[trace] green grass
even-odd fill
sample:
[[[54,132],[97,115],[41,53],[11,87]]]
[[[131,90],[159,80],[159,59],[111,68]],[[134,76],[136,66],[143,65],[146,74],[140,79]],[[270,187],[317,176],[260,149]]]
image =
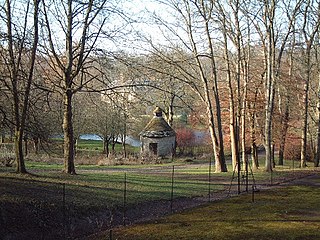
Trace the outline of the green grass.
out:
[[[103,149],[103,142],[100,140],[93,140],[79,139],[77,144],[78,150],[85,149],[85,150],[98,151],[102,151]],[[128,145],[126,145],[128,151],[139,151],[140,149],[139,147],[135,147]],[[115,151],[117,152],[121,152],[122,150],[122,144],[116,143],[115,146]],[[109,145],[109,149],[111,150],[111,145]]]
[[[66,183],[67,201],[71,203],[81,201],[77,206],[85,208],[89,205],[94,206],[101,207],[101,203],[112,206],[121,206],[123,202],[123,194],[125,173],[126,173],[127,195],[127,204],[136,204],[141,202],[165,199],[170,199],[171,195],[172,177],[172,168],[170,164],[159,167],[155,165],[131,166],[114,166],[110,167],[104,166],[96,166],[80,165],[77,169],[78,175],[72,176],[62,173],[62,165],[56,164],[49,164],[38,162],[27,162],[27,169],[34,175],[17,175],[8,171],[0,172],[0,180],[9,182],[13,179],[20,180],[10,185],[12,186],[21,184],[26,186],[19,191],[22,195],[28,193],[22,189],[27,189],[31,186],[46,186],[46,188],[51,189],[53,194],[62,183]],[[204,178],[200,174],[198,178],[186,178],[179,174],[178,171],[175,176],[174,185],[174,197],[185,197],[206,195],[208,192],[208,180]],[[34,201],[41,201],[35,190]],[[211,190],[218,190],[222,187],[216,186]],[[206,176],[205,171],[202,175]],[[14,191],[10,194],[14,195]],[[150,171],[149,168],[154,170]]]
[[[107,166],[81,165],[76,166],[77,175],[69,175],[62,172],[63,164],[51,164],[40,162],[26,161],[26,167],[31,174],[14,174],[14,168],[0,167],[0,207],[5,206],[5,209],[12,209],[13,219],[18,216],[13,215],[22,212],[26,219],[50,216],[54,219],[62,220],[63,198],[70,218],[79,218],[96,214],[111,209],[122,209],[124,197],[125,177],[126,175],[126,197],[127,208],[140,203],[151,203],[156,200],[170,200],[171,196],[173,167],[174,165],[174,181],[173,194],[174,198],[184,197],[203,196],[206,200],[208,196],[208,168],[208,164],[188,164],[181,160],[177,160],[173,162],[162,164]],[[229,187],[232,175],[230,171],[226,173],[211,173],[210,193]],[[288,167],[277,168],[272,175],[273,183],[304,174],[310,173],[308,171],[300,170],[291,171]],[[270,174],[260,170],[254,174],[258,184],[269,183]],[[35,219],[33,224],[26,222],[24,229],[29,229],[38,224]],[[43,224],[48,224],[47,220],[44,217]],[[20,228],[13,223],[12,227]],[[65,198],[63,196],[65,186]]]
[[[320,221],[319,200],[320,188],[316,186],[290,186],[292,187],[280,188],[260,192],[256,194],[254,203],[252,203],[250,195],[244,195],[189,210],[151,222],[113,230],[113,239],[139,239],[141,240],[148,239],[253,239],[320,239]],[[104,239],[108,233],[104,233],[90,239]]]
[[[161,200],[167,200],[171,198],[173,164],[175,165],[174,174],[174,197],[207,196],[209,187],[208,182],[208,165],[198,164],[187,164],[179,161],[160,165],[151,164],[147,165],[117,166],[105,166],[83,165],[76,166],[78,175],[72,176],[62,173],[63,165],[59,164],[51,164],[40,162],[27,161],[26,166],[28,170],[33,175],[17,175],[11,172],[15,169],[0,167],[0,180],[3,182],[9,182],[13,180],[20,180],[7,187],[15,186],[19,189],[19,184],[26,185],[26,192],[21,188],[21,195],[28,194],[36,201],[42,201],[35,191],[34,197],[28,193],[28,186],[39,184],[39,188],[45,187],[51,189],[53,196],[57,188],[61,190],[62,184],[66,184],[67,202],[71,203],[80,201],[77,207],[86,209],[89,205],[95,208],[106,206],[121,206],[123,202],[124,179],[126,174],[127,204],[135,204],[148,201]],[[232,172],[226,173],[211,173],[210,191],[214,192],[228,187],[232,179]],[[290,177],[294,174],[299,174],[287,170],[280,169],[272,174],[272,182],[276,183]],[[264,182],[269,185],[271,175],[261,170],[253,174],[257,184]],[[252,176],[249,176],[249,183],[252,183]],[[233,185],[236,185],[236,179],[233,179]],[[10,193],[14,196],[15,192]]]

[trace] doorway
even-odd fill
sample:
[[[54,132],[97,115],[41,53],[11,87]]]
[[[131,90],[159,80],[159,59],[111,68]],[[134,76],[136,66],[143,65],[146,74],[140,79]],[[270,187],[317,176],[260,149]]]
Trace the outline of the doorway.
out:
[[[150,143],[149,146],[149,151],[153,153],[155,155],[157,155],[157,145],[159,144],[155,143]]]

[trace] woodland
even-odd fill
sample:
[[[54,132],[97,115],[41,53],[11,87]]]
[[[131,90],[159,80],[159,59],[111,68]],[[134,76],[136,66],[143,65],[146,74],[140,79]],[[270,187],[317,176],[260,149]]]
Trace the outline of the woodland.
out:
[[[99,135],[104,143],[104,153],[109,154],[109,144],[128,135],[137,137],[156,105],[164,110],[167,121],[175,129],[203,129],[209,132],[209,143],[217,172],[233,171],[236,167],[240,169],[240,162],[251,161],[253,169],[262,168],[271,173],[276,165],[283,165],[285,159],[297,159],[301,168],[311,165],[318,167],[320,156],[320,69],[319,52],[320,0],[220,0],[156,0],[152,1],[92,0],[81,1],[69,0],[58,1],[52,0],[0,0],[0,121],[1,143],[13,142],[15,167],[18,173],[27,173],[25,159],[27,154],[25,144],[33,143],[35,153],[55,136],[63,136],[64,173],[76,175],[75,160],[75,147],[81,134],[89,133]],[[263,147],[265,153],[265,166],[259,166],[257,151]],[[231,155],[232,169],[227,169],[226,154]],[[249,151],[252,159],[246,158]]]

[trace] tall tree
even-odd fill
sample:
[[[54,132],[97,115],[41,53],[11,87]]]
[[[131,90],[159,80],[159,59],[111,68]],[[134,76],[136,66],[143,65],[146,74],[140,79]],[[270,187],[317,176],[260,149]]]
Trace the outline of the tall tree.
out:
[[[264,22],[266,30],[266,39],[267,44],[266,49],[266,80],[265,84],[266,88],[265,97],[265,127],[264,136],[265,140],[264,143],[266,154],[265,168],[268,172],[272,171],[272,115],[274,107],[274,99],[275,79],[274,72],[275,66],[275,24],[274,26],[275,21],[276,1],[274,0],[265,0],[263,8],[264,8],[263,15],[264,13]]]
[[[317,129],[317,148],[316,155],[314,161],[314,165],[315,167],[319,167],[320,157],[320,58],[319,47],[316,48],[315,57],[317,64],[316,63],[317,69],[318,80],[317,97],[317,117],[316,121]],[[319,35],[318,33],[317,41],[317,45],[319,45],[320,44],[319,41]]]
[[[314,45],[314,41],[317,34],[319,30],[320,24],[320,2],[311,0],[309,0],[304,3],[303,9],[302,30],[302,34],[304,39],[305,51],[304,56],[305,54],[305,69],[303,91],[304,89],[303,98],[303,121],[302,125],[301,146],[301,153],[300,166],[305,168],[306,164],[307,140],[308,116],[309,92],[309,88],[311,76],[312,63],[311,60],[311,52]]]
[[[60,86],[64,104],[63,117],[64,147],[64,172],[71,174],[75,174],[74,156],[75,158],[74,147],[73,114],[73,108],[72,101],[74,94],[82,90],[90,84],[96,77],[89,74],[88,69],[93,68],[91,55],[93,54],[99,38],[104,30],[103,28],[111,12],[118,12],[111,5],[106,13],[107,4],[107,0],[93,1],[94,0],[82,1],[66,0],[58,3],[54,1],[50,2],[44,1],[43,6],[45,31],[49,45],[46,49],[49,56],[49,63],[55,71],[56,77],[61,84]]]
[[[231,25],[233,21],[229,18],[230,15],[224,8],[220,1],[216,2],[221,28],[223,38],[224,58],[229,95],[229,120],[230,142],[231,146],[232,162],[233,170],[235,170],[236,166],[240,167],[240,163],[239,144],[239,119],[237,116],[239,106],[236,105],[238,102],[235,96],[237,91],[237,96],[240,96],[240,86],[238,81],[236,85],[232,80],[232,67],[234,66],[231,61],[229,46],[230,38],[227,36],[232,36],[233,43],[236,43],[237,37],[233,37],[234,36],[234,32]],[[236,74],[237,81],[241,78],[238,78],[238,74]],[[240,63],[235,65],[239,66]],[[237,58],[240,58],[239,54]],[[239,48],[236,49],[239,50]]]
[[[23,148],[23,140],[28,113],[29,107],[29,100],[31,88],[34,76],[34,69],[38,44],[39,35],[38,31],[39,13],[39,7],[40,1],[38,0],[29,1],[25,4],[19,3],[14,1],[6,0],[3,10],[6,16],[2,19],[6,24],[6,31],[4,39],[6,46],[6,51],[1,51],[1,62],[5,64],[5,69],[1,68],[8,74],[3,73],[5,87],[9,93],[10,101],[12,100],[13,111],[14,139],[15,152],[17,167],[16,171],[20,173],[27,173],[24,161]],[[29,23],[31,19],[32,24]]]
[[[165,19],[158,17],[157,22],[165,29],[165,33],[171,34],[171,39],[177,39],[187,52],[184,56],[185,58],[177,65],[177,61],[173,61],[181,75],[180,79],[190,86],[193,91],[197,94],[206,107],[207,124],[210,132],[214,154],[216,172],[223,172],[227,171],[224,153],[223,134],[221,112],[220,95],[218,85],[218,74],[214,43],[213,22],[214,7],[213,2],[198,0],[193,1],[179,0],[172,0],[165,3],[174,13],[175,19],[170,23]],[[187,68],[181,66],[181,62],[189,64]],[[174,30],[178,27],[179,31]]]

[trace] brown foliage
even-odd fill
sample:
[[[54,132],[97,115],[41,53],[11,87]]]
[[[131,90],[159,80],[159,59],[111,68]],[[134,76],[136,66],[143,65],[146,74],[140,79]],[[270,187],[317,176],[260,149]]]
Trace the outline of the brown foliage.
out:
[[[194,146],[195,144],[195,136],[193,130],[188,128],[180,128],[176,130],[176,135],[177,147],[179,148],[180,154],[184,154],[186,149]]]

